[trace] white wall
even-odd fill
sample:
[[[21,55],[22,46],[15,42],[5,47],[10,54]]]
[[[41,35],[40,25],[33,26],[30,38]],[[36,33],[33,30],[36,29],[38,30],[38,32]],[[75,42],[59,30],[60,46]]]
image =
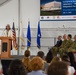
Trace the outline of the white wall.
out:
[[[31,24],[31,28],[37,28],[37,22],[39,21],[40,17],[40,6],[39,8],[40,4],[40,0],[21,0],[21,16],[24,27],[25,28],[27,28],[28,22],[28,18],[30,20]]]
[[[21,11],[20,9],[20,17],[22,21],[24,36],[25,34],[25,45],[26,43],[26,35],[28,23],[28,18],[30,21],[32,36],[32,42],[31,53],[32,55],[36,55],[36,54],[38,50],[36,46],[37,45],[36,43],[37,29],[37,25],[39,24],[37,24],[39,20],[40,16],[40,0],[21,0],[20,7]],[[59,35],[63,35],[64,33],[69,34],[67,33],[72,33],[73,35],[74,36],[76,32],[75,30],[76,26],[75,23],[76,25],[76,21],[41,21],[40,23],[42,35],[41,42],[42,47],[41,50],[43,50],[45,53],[45,55],[48,51],[48,46],[53,46],[54,44],[54,38],[50,38],[53,37],[57,37]],[[4,5],[0,7],[0,28],[5,28],[5,27],[8,22],[11,26],[12,27],[13,18],[17,29],[18,27],[18,0],[11,0],[11,1]],[[21,48],[19,53],[20,55],[24,53],[24,49],[22,52]],[[15,53],[17,54],[15,50],[14,51],[13,49],[12,54],[16,54]],[[64,24],[65,28],[63,26]],[[18,32],[17,33],[18,35]],[[26,50],[26,47],[25,48]]]
[[[5,28],[6,24],[8,24],[8,22],[11,26],[12,28],[13,20],[14,18],[15,26],[18,27],[18,0],[11,0],[9,1],[4,5],[0,7],[0,28]]]

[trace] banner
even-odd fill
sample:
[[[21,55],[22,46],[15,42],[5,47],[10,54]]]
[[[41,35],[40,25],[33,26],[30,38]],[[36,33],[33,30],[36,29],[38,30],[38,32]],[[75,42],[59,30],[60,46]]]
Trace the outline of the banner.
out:
[[[76,19],[76,0],[40,0],[40,20],[59,20],[72,19]]]

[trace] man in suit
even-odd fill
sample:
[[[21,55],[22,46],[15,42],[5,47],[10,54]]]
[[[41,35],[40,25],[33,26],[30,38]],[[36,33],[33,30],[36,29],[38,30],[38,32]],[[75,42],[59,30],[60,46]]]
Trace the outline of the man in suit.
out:
[[[59,36],[58,36],[57,40],[58,38],[58,40],[54,47],[60,47],[62,43],[62,39],[61,38],[63,37]]]
[[[53,57],[53,55],[57,55],[60,45],[61,47],[62,41],[62,37],[60,36],[58,36],[57,40],[58,38],[58,40],[56,44],[50,49],[46,56],[46,60],[49,64],[50,63]]]
[[[53,55],[57,55],[59,51],[59,47],[60,47],[62,43],[62,39],[61,38],[63,37],[59,36],[58,36],[57,40],[58,38],[58,40],[56,44],[51,48],[51,50],[53,54]]]

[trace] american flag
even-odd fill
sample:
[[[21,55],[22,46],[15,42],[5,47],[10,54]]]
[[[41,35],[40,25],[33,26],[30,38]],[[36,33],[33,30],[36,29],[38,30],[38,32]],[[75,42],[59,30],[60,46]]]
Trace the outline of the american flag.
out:
[[[12,34],[13,42],[13,47],[17,50],[18,50],[18,46],[16,40],[16,35],[14,22],[13,23],[12,32],[13,36]]]

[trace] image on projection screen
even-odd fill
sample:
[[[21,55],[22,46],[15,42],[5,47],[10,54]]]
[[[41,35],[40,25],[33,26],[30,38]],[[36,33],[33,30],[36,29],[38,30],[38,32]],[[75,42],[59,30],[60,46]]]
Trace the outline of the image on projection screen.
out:
[[[61,19],[59,20],[64,19],[76,19],[76,0],[40,0],[40,19],[43,20],[54,20],[55,19],[56,20]]]

